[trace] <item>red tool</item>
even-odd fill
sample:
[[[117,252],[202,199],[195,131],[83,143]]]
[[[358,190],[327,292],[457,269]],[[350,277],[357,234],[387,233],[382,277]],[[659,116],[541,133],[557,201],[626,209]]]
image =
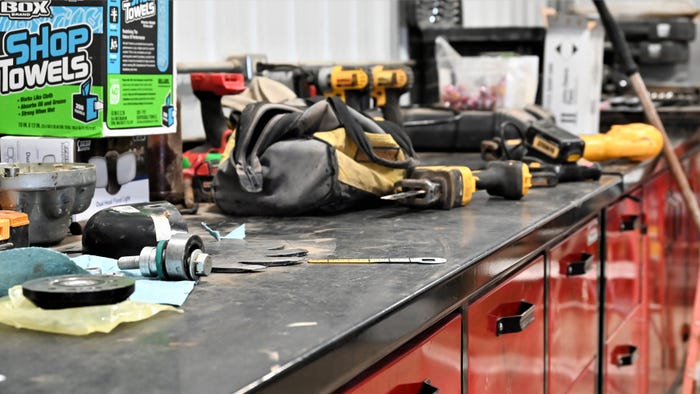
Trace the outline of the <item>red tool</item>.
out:
[[[221,101],[222,96],[237,94],[245,90],[245,86],[243,74],[237,73],[192,73],[190,76],[191,84],[194,94],[200,101],[201,113],[206,139],[204,144],[183,153],[183,158],[187,167],[182,171],[185,185],[185,204],[189,209],[194,206],[195,201],[211,201],[211,181],[217,169],[220,156],[214,155],[223,153],[228,139],[233,132],[228,126],[227,119],[223,112]]]

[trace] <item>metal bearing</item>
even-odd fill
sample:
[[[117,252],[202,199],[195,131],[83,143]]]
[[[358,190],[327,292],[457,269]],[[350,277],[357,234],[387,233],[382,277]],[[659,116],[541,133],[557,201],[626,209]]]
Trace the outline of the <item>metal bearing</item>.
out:
[[[166,275],[170,278],[179,278],[193,280],[197,280],[196,276],[191,275],[190,264],[190,257],[195,250],[203,250],[204,248],[202,239],[197,235],[193,235],[181,233],[175,233],[167,242],[164,255]]]

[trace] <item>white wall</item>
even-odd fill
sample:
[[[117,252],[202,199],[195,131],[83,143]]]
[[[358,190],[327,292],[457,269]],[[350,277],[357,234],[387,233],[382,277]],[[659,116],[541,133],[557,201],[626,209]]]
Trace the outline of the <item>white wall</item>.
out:
[[[265,53],[271,62],[349,62],[393,60],[398,59],[398,1],[390,0],[175,0],[175,55],[178,62],[220,61],[231,55],[249,53]]]

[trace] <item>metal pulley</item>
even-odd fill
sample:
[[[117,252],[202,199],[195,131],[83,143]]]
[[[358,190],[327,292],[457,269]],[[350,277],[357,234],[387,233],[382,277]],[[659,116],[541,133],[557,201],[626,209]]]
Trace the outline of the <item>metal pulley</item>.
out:
[[[45,309],[59,309],[88,306],[112,304],[126,300],[135,291],[135,282],[132,278],[110,275],[87,275],[68,275],[44,277],[25,282],[22,286],[23,295],[39,307]]]
[[[142,276],[157,277],[162,280],[196,280],[201,276],[208,276],[212,270],[212,257],[204,252],[203,240],[199,236],[192,234],[176,233],[168,240],[159,241],[155,247],[144,247],[138,256],[127,256],[119,258],[117,266],[121,269],[140,269]]]

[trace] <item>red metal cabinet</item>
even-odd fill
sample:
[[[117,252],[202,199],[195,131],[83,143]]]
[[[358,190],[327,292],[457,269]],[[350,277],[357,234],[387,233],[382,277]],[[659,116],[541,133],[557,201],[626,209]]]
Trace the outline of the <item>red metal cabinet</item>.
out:
[[[642,345],[644,325],[641,316],[641,312],[638,307],[633,314],[624,322],[605,344],[605,357],[603,361],[605,394],[621,394],[640,393],[640,387],[645,376],[641,372],[646,360],[643,359],[643,352],[639,351]]]
[[[596,360],[592,360],[588,365],[582,373],[574,382],[570,388],[565,392],[568,394],[591,394],[596,392]]]
[[[606,240],[605,287],[605,301],[604,305],[605,317],[605,337],[608,338],[612,333],[641,301],[642,240],[642,230],[643,226],[641,192],[637,191],[607,208],[607,218],[605,234]]]
[[[355,394],[365,393],[370,394],[382,393],[401,394],[417,394],[423,392],[432,392],[427,389],[433,387],[443,394],[457,394],[462,392],[461,387],[462,376],[461,367],[462,341],[462,319],[460,314],[455,314],[452,318],[427,334],[414,345],[397,355],[391,357],[387,364],[372,373],[367,377],[343,392]]]
[[[689,224],[688,215],[678,190],[667,171],[657,176],[644,186],[644,210],[647,229],[646,241],[647,273],[644,284],[647,288],[648,300],[644,302],[648,312],[647,322],[649,363],[646,367],[650,392],[665,392],[671,385],[678,372],[683,365],[684,350],[693,298],[687,295],[694,290],[696,278],[690,268],[698,266],[696,262],[690,265],[690,244],[688,240]]]
[[[581,228],[551,249],[549,263],[549,325],[548,329],[549,347],[549,360],[548,365],[550,393],[564,393],[592,361],[597,351],[598,337],[598,305],[599,227],[599,220],[595,219],[588,222]]]
[[[527,267],[469,306],[467,311],[468,321],[468,392],[484,394],[491,393],[534,393],[541,394],[544,390],[545,369],[544,348],[544,258],[540,257],[531,262]]]

